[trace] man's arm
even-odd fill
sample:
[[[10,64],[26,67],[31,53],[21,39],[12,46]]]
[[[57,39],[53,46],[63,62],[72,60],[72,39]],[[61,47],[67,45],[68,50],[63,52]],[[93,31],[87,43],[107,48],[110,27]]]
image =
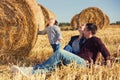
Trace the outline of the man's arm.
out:
[[[111,66],[111,61],[110,60],[106,60],[106,64],[107,66]]]
[[[97,39],[98,48],[104,58],[107,65],[110,65],[110,54],[108,50],[101,40],[99,39]]]

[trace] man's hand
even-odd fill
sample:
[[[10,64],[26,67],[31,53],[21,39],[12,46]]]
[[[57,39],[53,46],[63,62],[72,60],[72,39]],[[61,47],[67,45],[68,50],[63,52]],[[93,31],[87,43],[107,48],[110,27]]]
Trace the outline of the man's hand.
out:
[[[107,60],[106,63],[107,66],[111,67],[111,61],[109,60]]]

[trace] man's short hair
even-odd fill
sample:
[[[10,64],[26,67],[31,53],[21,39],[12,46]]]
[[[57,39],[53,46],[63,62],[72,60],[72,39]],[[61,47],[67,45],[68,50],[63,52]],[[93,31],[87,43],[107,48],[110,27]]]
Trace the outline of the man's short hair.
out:
[[[95,24],[91,23],[87,23],[86,25],[88,30],[92,32],[93,35],[96,34],[97,30],[97,26]]]

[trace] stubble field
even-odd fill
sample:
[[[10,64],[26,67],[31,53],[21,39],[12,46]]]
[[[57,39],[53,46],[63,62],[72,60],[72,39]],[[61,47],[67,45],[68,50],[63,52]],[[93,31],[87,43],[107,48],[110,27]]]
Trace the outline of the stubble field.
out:
[[[50,73],[44,74],[32,75],[28,78],[20,74],[17,74],[13,76],[10,71],[10,68],[12,64],[20,66],[33,66],[33,65],[41,63],[46,60],[53,54],[52,49],[48,41],[47,35],[39,35],[36,44],[28,56],[23,58],[17,57],[12,58],[8,56],[6,57],[5,57],[1,55],[0,56],[1,57],[2,61],[0,64],[0,80],[120,80],[120,25],[110,26],[109,27],[98,31],[96,35],[96,36],[100,37],[105,44],[108,49],[110,52],[112,60],[112,65],[111,67],[105,66],[92,66],[91,64],[91,68],[78,68],[73,64],[71,64],[67,66],[63,66],[59,69],[57,69],[54,71]],[[68,43],[71,37],[71,36],[79,34],[77,30],[73,30],[75,31],[62,31],[62,33],[64,40],[62,43],[62,48]],[[102,57],[101,55],[98,59],[98,61],[102,61]]]

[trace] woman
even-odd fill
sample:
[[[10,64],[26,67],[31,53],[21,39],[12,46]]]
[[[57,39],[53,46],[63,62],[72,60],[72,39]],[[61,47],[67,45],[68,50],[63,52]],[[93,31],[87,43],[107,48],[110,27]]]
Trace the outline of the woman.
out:
[[[77,55],[80,51],[80,49],[83,45],[84,44],[86,39],[85,38],[83,34],[84,28],[85,28],[85,24],[83,24],[79,26],[78,29],[78,30],[80,34],[75,36],[72,36],[70,41],[69,42],[64,48],[64,50],[68,51]]]

